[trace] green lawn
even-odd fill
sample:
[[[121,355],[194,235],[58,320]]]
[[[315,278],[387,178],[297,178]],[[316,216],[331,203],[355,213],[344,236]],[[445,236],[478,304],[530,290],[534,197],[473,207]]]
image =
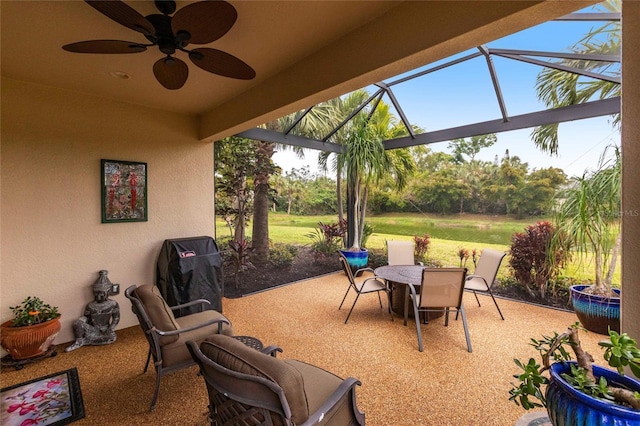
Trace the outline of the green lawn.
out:
[[[430,234],[431,240],[428,257],[439,261],[444,265],[458,266],[460,261],[457,255],[460,248],[465,248],[470,251],[475,248],[479,251],[486,246],[508,252],[512,233],[522,232],[526,226],[545,218],[532,218],[517,220],[502,216],[463,215],[447,216],[412,214],[394,214],[392,215],[367,216],[366,222],[374,226],[374,233],[369,239],[367,247],[373,249],[385,249],[385,240],[411,240],[414,235]],[[269,219],[269,232],[271,241],[299,245],[312,242],[306,235],[315,229],[319,221],[326,223],[334,223],[337,219],[336,215],[318,216],[305,216],[287,215],[283,213],[271,213]],[[574,260],[563,273],[567,276],[579,280],[592,280],[594,267],[590,261],[579,263]],[[228,237],[230,233],[223,221],[218,221],[216,225],[218,238]],[[614,276],[614,283],[620,283],[620,267],[618,267]],[[500,275],[510,274],[509,268],[502,266]],[[470,258],[467,267],[474,268]],[[251,235],[251,226],[248,227],[247,236]],[[502,265],[508,265],[508,259]]]

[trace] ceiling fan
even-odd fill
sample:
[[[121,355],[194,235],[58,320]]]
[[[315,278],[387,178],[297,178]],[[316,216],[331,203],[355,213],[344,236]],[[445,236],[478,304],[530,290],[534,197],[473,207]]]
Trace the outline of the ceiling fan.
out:
[[[73,43],[63,46],[64,50],[76,53],[120,54],[145,52],[149,46],[157,46],[164,57],[154,63],[153,72],[158,82],[167,89],[173,90],[181,88],[187,80],[189,71],[187,64],[175,55],[179,51],[186,53],[193,64],[208,72],[232,78],[248,80],[253,79],[256,73],[248,64],[236,57],[223,51],[207,47],[191,49],[185,48],[190,44],[208,44],[220,38],[230,30],[237,18],[237,12],[231,4],[223,0],[205,1],[189,4],[176,12],[176,2],[171,0],[155,0],[154,3],[161,14],[152,14],[145,17],[123,2],[118,0],[99,1],[95,0],[84,0],[91,6],[109,18],[126,27],[143,34],[150,43],[141,43],[117,40],[92,40]]]

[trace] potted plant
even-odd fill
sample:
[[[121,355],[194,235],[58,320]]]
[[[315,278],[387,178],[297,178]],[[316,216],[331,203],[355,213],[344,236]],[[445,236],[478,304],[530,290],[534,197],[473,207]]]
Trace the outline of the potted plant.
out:
[[[21,304],[11,307],[14,318],[5,322],[0,325],[2,335],[0,341],[2,347],[13,359],[18,360],[32,358],[43,354],[48,351],[61,328],[59,320],[60,314],[57,308],[43,302],[40,298],[28,296]]]
[[[606,335],[609,329],[620,332],[620,289],[612,287],[612,282],[621,241],[620,222],[621,192],[621,162],[619,149],[615,147],[614,158],[604,162],[604,152],[598,169],[592,172],[587,172],[575,182],[574,186],[563,193],[563,200],[555,216],[555,221],[558,231],[552,242],[552,252],[561,249],[574,249],[583,262],[590,257],[595,269],[595,280],[593,284],[571,286],[571,298],[574,310],[579,320],[587,330]]]
[[[640,425],[640,381],[624,375],[624,369],[628,368],[635,376],[640,378],[640,352],[635,341],[626,334],[619,334],[614,330],[609,330],[609,338],[599,342],[599,346],[604,348],[603,358],[617,371],[593,365],[593,357],[581,347],[579,336],[580,324],[576,323],[567,329],[564,333],[551,336],[543,336],[542,340],[531,339],[531,345],[537,349],[541,356],[542,366],[532,357],[527,364],[517,359],[513,360],[523,371],[513,376],[520,381],[510,391],[509,399],[527,410],[538,407],[546,407],[550,419],[554,426],[579,425]],[[570,361],[571,356],[567,346],[571,349],[577,361]],[[549,372],[549,378],[542,373]],[[545,392],[542,391],[542,386],[546,386]]]
[[[402,189],[406,183],[406,179],[415,169],[415,164],[408,151],[404,150],[396,150],[392,152],[385,150],[382,140],[389,138],[399,128],[392,126],[393,119],[389,112],[389,106],[382,104],[372,111],[362,111],[353,118],[350,127],[345,129],[344,152],[338,155],[337,170],[345,172],[347,187],[348,221],[349,219],[347,248],[342,251],[351,266],[356,269],[363,268],[368,263],[368,252],[365,246],[368,231],[365,225],[365,219],[369,189],[371,185],[388,177],[392,178],[396,188]],[[373,232],[371,227],[368,232]]]

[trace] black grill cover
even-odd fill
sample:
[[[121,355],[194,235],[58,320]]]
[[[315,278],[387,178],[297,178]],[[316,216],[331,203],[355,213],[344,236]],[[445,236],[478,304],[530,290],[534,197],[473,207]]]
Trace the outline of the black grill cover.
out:
[[[165,240],[158,257],[157,264],[157,285],[162,295],[171,307],[198,299],[205,299],[212,303],[205,308],[222,312],[223,282],[222,259],[216,243],[212,237],[203,236]],[[201,309],[197,305],[174,311],[175,316],[179,317],[197,312]]]

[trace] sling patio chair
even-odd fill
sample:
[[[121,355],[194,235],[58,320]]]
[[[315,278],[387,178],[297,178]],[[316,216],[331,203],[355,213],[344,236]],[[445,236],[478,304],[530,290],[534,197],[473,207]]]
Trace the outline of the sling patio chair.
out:
[[[449,309],[456,309],[456,317],[461,314],[468,352],[472,352],[472,348],[462,299],[464,290],[466,272],[466,268],[425,268],[422,273],[422,283],[418,291],[413,284],[408,284],[410,291],[410,296],[413,306],[419,349],[420,352],[424,351],[419,312],[441,312],[444,308],[445,312],[445,326],[448,326]],[[404,325],[407,325],[408,314],[405,310]]]
[[[465,290],[473,292],[479,306],[481,306],[478,298],[476,292],[487,293],[490,295],[503,321],[504,317],[491,290],[491,288],[494,283],[500,266],[503,259],[507,253],[487,248],[482,251],[476,267],[474,273],[467,276],[467,280],[465,284]]]
[[[157,286],[147,285],[136,286],[132,285],[125,290],[125,296],[132,302],[132,310],[136,315],[149,345],[149,350],[143,373],[147,371],[151,358],[156,371],[156,381],[154,393],[151,403],[151,412],[155,409],[160,387],[160,379],[164,375],[177,370],[191,366],[194,362],[186,345],[187,339],[199,342],[214,334],[222,334],[233,335],[233,329],[229,320],[222,314],[214,310],[204,310],[177,318],[173,315],[173,311],[198,304],[203,309],[209,302],[203,299],[199,299],[183,304],[171,307],[166,303]]]
[[[201,343],[190,341],[186,343],[193,358],[200,368],[200,375],[204,378],[209,398],[210,422],[218,426],[255,425],[326,425],[341,426],[365,424],[365,414],[358,409],[356,401],[356,386],[362,383],[353,377],[343,379],[316,366],[292,359],[280,359],[271,354],[248,347],[236,339],[223,335],[213,335]]]
[[[353,289],[356,293],[356,297],[345,320],[345,324],[346,324],[361,294],[377,293],[379,300],[381,310],[382,308],[382,303],[380,295],[380,292],[385,292],[387,296],[388,309],[393,321],[393,317],[391,310],[390,288],[388,286],[386,281],[374,275],[373,277],[368,277],[358,283],[354,277],[357,276],[362,272],[375,272],[370,268],[364,268],[358,269],[354,274],[345,256],[341,253],[339,253],[340,259],[343,269],[349,280],[349,285],[340,305],[338,310],[340,310],[350,290]]]
[[[411,241],[401,241],[389,240],[386,241],[388,261],[388,265],[415,265],[414,252],[414,243]]]

